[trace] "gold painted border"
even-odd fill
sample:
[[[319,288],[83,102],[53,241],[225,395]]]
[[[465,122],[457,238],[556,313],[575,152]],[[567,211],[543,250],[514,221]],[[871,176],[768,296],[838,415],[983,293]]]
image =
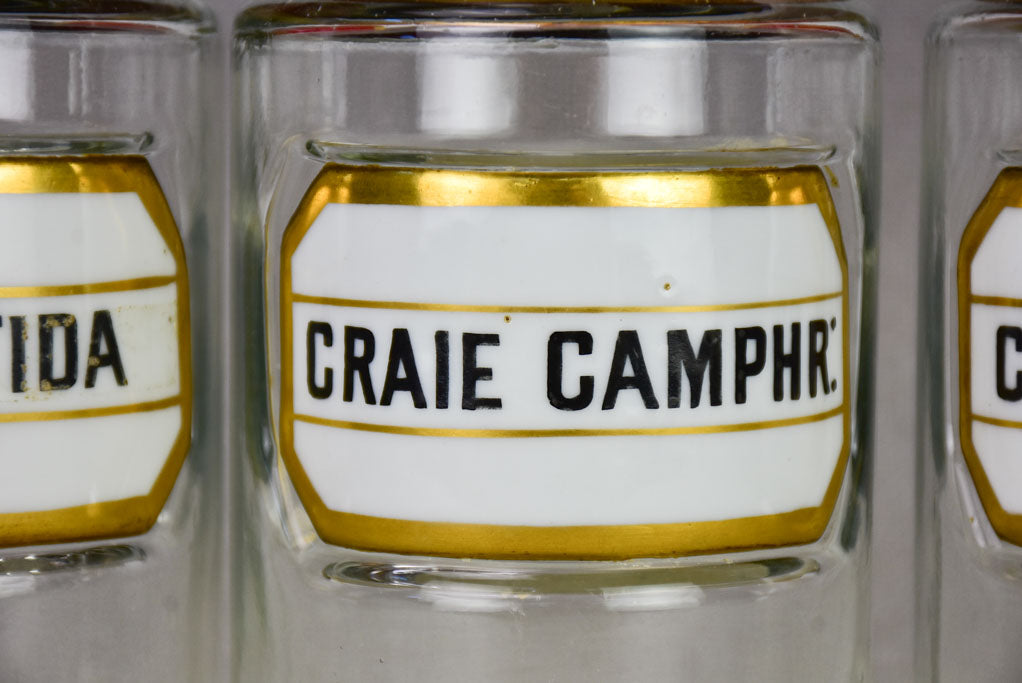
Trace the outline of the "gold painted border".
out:
[[[510,313],[544,314],[553,313],[581,314],[588,313],[688,313],[742,310],[799,305],[824,301],[843,296],[841,291],[810,296],[777,300],[727,304],[674,306],[578,306],[574,307],[471,305],[349,299],[308,295],[296,293],[291,294],[292,303],[307,303],[340,307],[398,310],[457,312]]]
[[[172,448],[149,493],[143,496],[54,510],[0,514],[0,547],[67,542],[137,535],[151,528],[169,496],[190,447],[193,403],[189,290],[185,250],[175,220],[161,187],[147,160],[143,156],[86,155],[82,156],[0,157],[0,194],[73,193],[113,193],[130,192],[138,195],[174,258],[177,273],[171,277],[158,276],[113,282],[47,287],[0,287],[0,298],[57,296],[147,289],[173,283],[177,286],[177,311],[180,393],[177,397],[128,406],[55,412],[59,418],[39,417],[33,419],[83,419],[109,414],[155,410],[177,404],[181,405],[181,428]],[[11,414],[0,415],[0,422],[12,421]],[[16,419],[27,419],[22,412]]]
[[[0,423],[65,420],[112,416],[159,410],[176,405],[182,404],[182,395],[177,395],[168,398],[131,404],[117,405],[93,408],[31,412],[22,412],[0,413]]]
[[[125,280],[75,285],[31,286],[0,286],[0,299],[7,298],[32,298],[65,296],[132,291],[162,287],[176,282],[176,276],[156,276],[152,277],[138,278]]]
[[[972,421],[979,422],[996,426],[1007,427],[1018,429],[1022,429],[1022,421],[1005,420],[1005,419],[990,417],[974,413],[970,415]]]
[[[1022,299],[996,296],[972,295],[967,295],[970,304],[976,304],[993,306],[1012,307],[1022,307]]]
[[[837,215],[824,175],[818,167],[805,166],[788,169],[743,169],[690,172],[502,172],[344,166],[330,163],[318,174],[293,215],[282,237],[280,299],[281,355],[280,445],[282,458],[316,531],[327,543],[369,551],[490,559],[619,560],[641,557],[667,557],[805,544],[816,540],[825,532],[838,497],[850,449],[849,307],[847,262]],[[388,204],[430,206],[622,206],[679,208],[818,204],[841,265],[843,402],[838,412],[843,415],[844,440],[838,461],[820,506],[778,514],[721,521],[670,524],[546,527],[428,522],[378,518],[328,509],[301,465],[294,448],[292,308],[298,297],[291,290],[291,257],[321,211],[330,203]],[[495,306],[493,312],[512,312],[510,307]],[[402,302],[367,302],[387,306]]]
[[[595,429],[580,428],[564,429],[486,429],[410,427],[339,420],[297,413],[292,416],[295,421],[350,430],[402,435],[460,438],[543,438],[593,436],[683,435],[742,432],[794,426],[827,420],[842,413],[845,409],[842,405],[828,411],[802,416],[764,421],[728,424],[659,428],[617,428]]]
[[[976,451],[972,434],[972,421],[977,421],[1004,427],[1022,427],[1011,422],[973,414],[971,390],[971,308],[975,304],[1015,307],[1022,306],[1022,300],[1004,297],[972,295],[971,265],[979,248],[997,217],[1008,207],[1022,208],[1022,168],[1007,168],[1000,173],[970,220],[963,234],[957,260],[959,339],[959,419],[963,455],[980,499],[992,527],[999,537],[1016,545],[1022,545],[1022,514],[1009,514],[1000,504]]]

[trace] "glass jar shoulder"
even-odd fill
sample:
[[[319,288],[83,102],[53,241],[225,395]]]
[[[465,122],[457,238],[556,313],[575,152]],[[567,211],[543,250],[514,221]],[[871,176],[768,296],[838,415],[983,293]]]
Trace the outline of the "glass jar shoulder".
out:
[[[319,39],[423,39],[466,32],[475,37],[496,36],[506,38],[554,37],[600,39],[653,35],[660,37],[690,38],[708,41],[785,39],[860,43],[870,47],[877,42],[876,28],[854,3],[838,2],[804,3],[787,2],[710,4],[635,1],[586,3],[544,1],[503,4],[454,0],[446,2],[380,2],[270,3],[253,6],[240,14],[234,28],[240,40],[257,42],[296,37]]]
[[[137,34],[194,37],[215,32],[215,16],[209,9],[190,0],[136,0],[128,3],[115,0],[69,0],[57,3],[40,0],[12,0],[0,4],[0,30],[26,30],[36,32],[92,32],[110,34]]]
[[[1022,3],[1014,0],[968,0],[951,4],[942,9],[931,25],[928,41],[931,47],[946,48],[958,43],[969,43],[975,41],[1015,41],[1022,30]]]

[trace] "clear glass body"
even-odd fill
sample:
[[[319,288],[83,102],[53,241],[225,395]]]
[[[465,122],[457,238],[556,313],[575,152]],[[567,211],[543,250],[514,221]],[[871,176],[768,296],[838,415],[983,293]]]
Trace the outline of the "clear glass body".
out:
[[[238,344],[233,426],[243,437],[238,556],[236,673],[240,680],[367,678],[439,680],[628,679],[862,681],[867,668],[868,495],[873,341],[876,38],[868,22],[843,3],[827,4],[371,4],[335,3],[262,5],[246,10],[235,25],[236,94],[235,221],[238,238],[239,329],[252,330]],[[828,174],[848,268],[851,401],[850,456],[834,514],[820,540],[798,547],[622,562],[466,560],[355,551],[326,543],[318,537],[280,460],[277,415],[280,381],[278,302],[282,234],[309,184],[326,163],[421,169],[512,169],[518,171],[616,171],[818,167]],[[626,96],[597,87],[599,73],[620,67],[624,82],[640,77],[650,60],[628,60],[620,45],[670,66],[655,88],[692,88],[700,125],[608,124],[605,99]],[[476,116],[455,116],[440,128],[421,114],[424,102],[473,101],[452,78],[432,78],[423,63],[440,49],[451,72],[482,60],[515,109],[494,134]]]
[[[978,275],[974,267],[960,262],[964,236],[991,222],[977,211],[1002,171],[1018,165],[1022,120],[1015,114],[1022,101],[1022,83],[1017,66],[1022,57],[1022,7],[1015,3],[989,2],[954,5],[933,26],[927,45],[928,85],[926,116],[926,187],[921,252],[920,370],[919,375],[919,465],[917,674],[920,681],[1011,681],[1022,675],[1022,659],[1012,635],[1022,628],[1022,593],[1020,589],[1022,553],[1017,545],[1002,538],[994,528],[965,456],[962,410],[966,394],[959,370],[967,364],[960,345],[965,317],[959,311],[966,296],[960,278],[970,267],[974,282]],[[990,306],[1000,314],[1011,315],[1007,308]],[[973,412],[983,412],[977,400]]]
[[[0,164],[15,158],[29,166],[52,163],[78,169],[126,158],[123,168],[151,167],[179,231],[190,284],[191,339],[191,365],[194,378],[190,447],[170,496],[150,529],[139,535],[68,542],[0,548],[0,659],[5,680],[210,680],[220,663],[223,562],[220,553],[222,464],[219,421],[222,407],[214,362],[220,288],[217,276],[223,231],[211,230],[219,215],[216,140],[210,126],[207,69],[212,52],[214,27],[210,13],[189,2],[24,1],[4,3],[0,11],[0,42],[5,74],[0,81]],[[62,429],[69,421],[29,423],[42,430]],[[128,366],[125,385],[134,386],[136,368]],[[44,262],[28,260],[27,274]],[[79,444],[71,439],[62,446],[72,450]],[[89,472],[82,476],[103,478],[103,473]],[[69,474],[54,472],[63,482]],[[10,272],[1,276],[9,286]]]

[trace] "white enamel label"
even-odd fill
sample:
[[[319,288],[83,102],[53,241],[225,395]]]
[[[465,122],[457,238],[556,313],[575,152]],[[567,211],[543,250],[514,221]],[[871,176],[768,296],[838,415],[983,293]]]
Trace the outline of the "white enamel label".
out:
[[[0,194],[0,370],[0,513],[24,513],[60,509],[148,495],[180,435],[183,422],[179,303],[180,264],[138,195],[132,192]]]
[[[1022,308],[1019,301],[1022,297],[1022,270],[1018,266],[1018,254],[1022,253],[1022,208],[1006,207],[993,222],[975,253],[970,269],[972,299],[969,306],[971,355],[969,376],[972,419],[971,429],[973,446],[995,496],[1006,513],[1017,515],[1022,513],[1022,413]]]
[[[623,525],[721,521],[781,514],[821,506],[845,445],[844,275],[833,237],[817,204],[689,208],[486,206],[434,207],[329,203],[315,218],[290,259],[291,363],[294,453],[319,497],[330,510],[389,519],[516,526]]]

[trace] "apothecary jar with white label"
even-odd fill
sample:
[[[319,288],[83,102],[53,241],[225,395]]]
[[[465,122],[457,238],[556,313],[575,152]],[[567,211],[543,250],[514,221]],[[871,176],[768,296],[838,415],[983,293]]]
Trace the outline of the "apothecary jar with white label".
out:
[[[600,2],[345,2],[268,4],[249,8],[235,24],[237,229],[240,251],[236,403],[243,442],[238,666],[244,680],[757,680],[859,680],[864,673],[873,307],[876,38],[870,25],[846,3]]]
[[[919,681],[1007,681],[1022,678],[1022,656],[1015,637],[1022,627],[1022,380],[1022,140],[1022,6],[1016,2],[975,2],[952,6],[934,23],[927,45],[926,169],[921,248],[919,404],[920,415],[917,649]]]
[[[208,132],[206,72],[215,30],[210,12],[192,3],[167,0],[144,2],[22,0],[0,3],[0,616],[0,679],[16,681],[85,680],[207,681],[213,674],[219,608],[215,568],[219,542],[220,465],[218,384],[213,369],[220,289],[214,285],[221,231],[210,232],[211,214],[219,198],[215,140]]]

